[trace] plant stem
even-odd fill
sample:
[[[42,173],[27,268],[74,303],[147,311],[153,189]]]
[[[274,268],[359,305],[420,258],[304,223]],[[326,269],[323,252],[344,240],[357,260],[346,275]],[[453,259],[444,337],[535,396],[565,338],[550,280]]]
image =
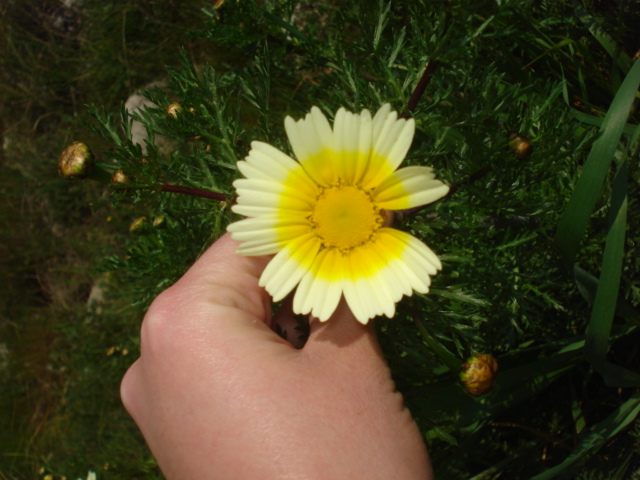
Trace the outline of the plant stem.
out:
[[[411,316],[426,343],[442,361],[448,368],[454,374],[460,371],[463,362],[459,359],[443,346],[437,339],[433,337],[418,317],[415,312],[411,312]]]
[[[234,205],[237,199],[234,197],[230,199],[224,195],[224,194],[201,189],[170,184],[163,184],[161,185],[142,187],[136,187],[128,186],[121,189],[124,190],[151,190],[164,192],[177,193],[198,197],[216,200],[222,202],[226,202],[228,201]]]
[[[200,189],[169,184],[162,184],[159,189],[161,191],[167,192],[184,194],[198,197],[212,199],[217,200],[222,202],[228,200],[224,194]],[[232,203],[235,203],[235,197],[232,201]]]
[[[409,118],[415,110],[431,79],[434,72],[439,64],[440,63],[434,60],[430,60],[426,65],[425,69],[408,102],[406,110],[401,114],[400,118]]]

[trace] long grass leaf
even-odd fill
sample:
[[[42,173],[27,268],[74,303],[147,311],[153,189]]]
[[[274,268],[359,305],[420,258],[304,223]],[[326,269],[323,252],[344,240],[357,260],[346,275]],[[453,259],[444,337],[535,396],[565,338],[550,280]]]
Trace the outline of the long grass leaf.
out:
[[[575,13],[593,36],[614,60],[624,75],[628,72],[633,62],[630,57],[623,52],[621,48],[613,39],[602,27],[594,17],[588,13],[581,3],[574,0],[573,5]]]
[[[555,239],[556,244],[567,267],[573,264],[582,238],[597,200],[599,196],[613,156],[620,140],[631,107],[640,83],[640,62],[635,62],[618,91],[604,119],[600,137],[594,144],[585,163],[582,174],[566,209],[559,223]]]
[[[589,305],[593,305],[595,298],[599,282],[598,278],[577,265],[574,265],[574,279],[581,295]],[[623,297],[618,295],[615,315],[635,324],[640,324],[640,313],[634,309],[633,305]]]
[[[617,305],[618,292],[621,279],[627,211],[627,168],[626,161],[621,163],[613,182],[610,216],[610,226],[606,241],[602,265],[602,271],[595,297],[591,317],[586,331],[585,356],[602,376],[607,385],[621,387],[640,386],[640,374],[631,371],[613,364],[606,359],[612,324]]]
[[[573,466],[578,462],[589,455],[593,454],[608,441],[635,419],[640,411],[640,393],[636,393],[604,420],[595,425],[591,430],[589,434],[585,436],[572,453],[560,464],[532,478],[532,480],[548,480],[553,478]]]
[[[614,179],[612,193],[612,201],[610,213],[610,225],[606,241],[602,264],[602,271],[599,281],[589,323],[586,332],[585,356],[593,362],[598,363],[604,360],[609,344],[609,338],[616,305],[622,270],[627,211],[627,164],[623,161]]]
[[[576,119],[583,123],[594,126],[601,127],[605,118],[599,117],[583,113],[576,109],[572,109],[572,113],[573,113]],[[623,134],[630,135],[634,133],[637,127],[637,125],[630,124],[626,123],[623,129]]]

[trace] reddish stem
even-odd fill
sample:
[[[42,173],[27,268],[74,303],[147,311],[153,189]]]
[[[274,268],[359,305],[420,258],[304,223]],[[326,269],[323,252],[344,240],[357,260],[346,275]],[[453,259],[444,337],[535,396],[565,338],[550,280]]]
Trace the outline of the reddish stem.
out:
[[[217,200],[222,202],[228,200],[224,194],[195,188],[180,186],[178,185],[164,184],[160,186],[160,191],[184,194],[198,197],[212,199]],[[232,203],[235,203],[235,199],[236,198],[232,199]]]
[[[433,74],[439,64],[440,63],[434,60],[430,60],[426,65],[425,69],[407,104],[407,109],[401,114],[400,118],[409,118],[416,108],[428,85],[429,84]]]

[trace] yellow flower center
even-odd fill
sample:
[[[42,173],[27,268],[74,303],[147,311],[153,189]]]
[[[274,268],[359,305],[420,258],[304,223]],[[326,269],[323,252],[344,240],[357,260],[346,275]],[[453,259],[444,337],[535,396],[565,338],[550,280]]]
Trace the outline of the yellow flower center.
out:
[[[347,251],[364,243],[371,239],[374,234],[383,223],[384,219],[384,213],[373,201],[370,194],[356,186],[343,186],[339,184],[322,190],[319,196],[310,218],[315,232],[320,238],[325,248],[336,248],[342,251]]]

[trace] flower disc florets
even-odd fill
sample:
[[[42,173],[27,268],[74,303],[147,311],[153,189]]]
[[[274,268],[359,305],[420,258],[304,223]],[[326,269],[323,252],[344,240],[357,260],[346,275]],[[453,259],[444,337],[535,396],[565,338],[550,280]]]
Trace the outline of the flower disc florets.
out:
[[[317,106],[302,120],[285,119],[285,127],[297,161],[266,143],[254,142],[248,156],[237,164],[244,177],[234,182],[238,195],[233,211],[250,218],[231,224],[228,229],[241,244],[238,253],[246,255],[275,255],[262,274],[260,282],[277,302],[297,287],[292,306],[296,314],[311,314],[323,321],[329,318],[343,295],[357,319],[363,323],[378,315],[394,316],[396,302],[415,291],[425,293],[429,291],[430,279],[441,267],[439,259],[429,248],[413,236],[386,226],[386,211],[402,210],[430,203],[446,195],[450,188],[437,179],[430,167],[414,166],[396,170],[405,156],[413,138],[415,127],[414,119],[399,119],[389,105],[385,105],[372,117],[367,109],[356,115],[342,108],[336,113],[333,128]]]
[[[383,213],[381,209],[377,207],[370,194],[357,186],[344,186],[339,184],[322,190],[318,197],[310,218],[313,230],[320,239],[323,248],[335,248],[345,253],[371,240],[384,221]]]

